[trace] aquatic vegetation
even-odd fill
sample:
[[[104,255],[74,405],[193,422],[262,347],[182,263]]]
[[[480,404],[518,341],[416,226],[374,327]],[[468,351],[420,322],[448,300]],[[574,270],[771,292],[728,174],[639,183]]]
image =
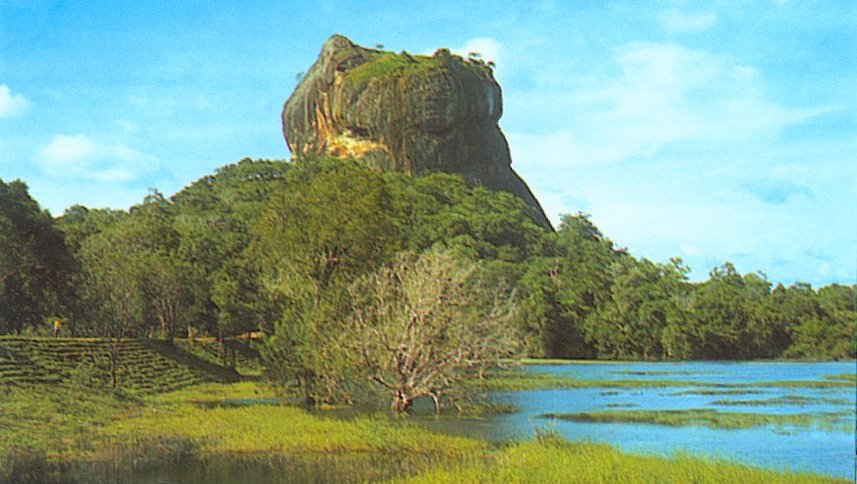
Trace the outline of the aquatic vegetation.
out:
[[[739,388],[734,389],[694,389],[684,390],[668,393],[669,396],[694,395],[740,395],[761,394],[765,394],[766,392],[762,390]]]
[[[799,388],[834,388],[855,387],[855,382],[844,380],[833,380],[827,379],[825,380],[792,380],[761,382],[755,382],[748,385],[759,387]]]
[[[534,373],[519,371],[492,372],[489,377],[474,384],[482,389],[494,391],[515,391],[557,388],[657,388],[680,387],[699,387],[695,391],[717,389],[728,389],[737,393],[752,393],[749,389],[762,388],[846,388],[856,386],[851,381],[828,379],[816,380],[797,380],[763,381],[743,383],[688,380],[640,379],[575,379],[549,373]]]
[[[674,370],[623,370],[619,371],[612,371],[609,373],[623,375],[645,376],[676,375],[691,376],[696,375],[707,375],[720,373],[721,372],[707,371],[696,371]]]
[[[615,410],[592,412],[564,413],[549,413],[541,416],[544,418],[581,422],[626,423],[642,423],[673,426],[700,426],[719,429],[737,429],[764,426],[779,426],[812,427],[826,430],[847,431],[853,426],[845,419],[851,414],[847,412],[832,412],[809,414],[774,414],[731,412],[723,412],[713,409],[637,410]]]
[[[522,358],[519,362],[526,365],[600,365],[615,364],[616,362],[612,360],[583,360],[573,359],[551,358]]]
[[[840,374],[824,375],[824,378],[830,380],[838,380],[850,382],[857,385],[857,373],[842,373]]]
[[[744,400],[717,400],[712,402],[712,405],[733,406],[738,406],[742,405],[751,406],[784,405],[792,405],[803,406],[815,404],[847,405],[856,403],[852,400],[835,398],[817,397],[810,397],[799,395],[792,395],[790,394],[766,399]]]

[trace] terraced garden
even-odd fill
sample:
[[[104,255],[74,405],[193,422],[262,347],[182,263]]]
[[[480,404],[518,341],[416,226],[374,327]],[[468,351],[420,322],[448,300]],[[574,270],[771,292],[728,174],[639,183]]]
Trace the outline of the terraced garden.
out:
[[[50,384],[62,385],[74,379],[78,381],[82,378],[92,385],[108,385],[110,381],[110,357],[113,341],[107,339],[85,338],[59,338],[2,336],[0,340],[0,385],[27,386]],[[237,380],[239,376],[235,372],[216,364],[202,352],[189,350],[186,345],[169,344],[163,341],[140,339],[127,339],[118,343],[117,362],[117,386],[124,389],[148,394],[178,389],[204,382],[228,382]]]

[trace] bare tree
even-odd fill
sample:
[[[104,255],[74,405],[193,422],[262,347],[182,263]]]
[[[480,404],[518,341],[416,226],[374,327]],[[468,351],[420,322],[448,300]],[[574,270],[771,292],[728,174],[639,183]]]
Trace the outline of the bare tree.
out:
[[[370,378],[392,395],[391,410],[398,412],[408,411],[416,397],[431,397],[438,412],[441,407],[441,397],[463,379],[482,376],[487,368],[501,365],[503,360],[513,354],[517,340],[511,321],[515,312],[514,295],[508,291],[491,289],[479,281],[478,264],[460,259],[447,250],[432,249],[417,258],[401,256],[391,266],[385,267],[362,279],[352,287],[353,315],[349,326],[351,354],[360,359]]]

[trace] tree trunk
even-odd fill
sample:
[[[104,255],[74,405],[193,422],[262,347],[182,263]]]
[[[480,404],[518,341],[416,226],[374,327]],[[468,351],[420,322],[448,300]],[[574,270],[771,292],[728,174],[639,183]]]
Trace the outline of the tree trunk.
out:
[[[312,375],[311,370],[307,369],[304,369],[304,376],[303,381],[305,397],[305,402],[307,407],[311,408],[316,405],[316,401],[312,394],[310,382]]]
[[[174,334],[171,323],[170,318],[165,317],[161,317],[161,328],[162,338],[169,343],[172,344]]]
[[[431,393],[430,396],[432,399],[435,409],[436,414],[438,415],[441,413],[440,394],[435,393]]]
[[[219,334],[218,339],[220,344],[221,360],[224,365],[227,363],[226,358],[227,358],[225,341],[224,336],[224,330],[222,324],[219,327]]]
[[[113,350],[109,354],[109,369],[111,385],[114,389],[117,385],[116,369],[117,365],[117,357],[118,347],[114,346]]]
[[[413,398],[410,397],[405,393],[401,391],[396,391],[396,395],[391,404],[391,410],[396,413],[402,413],[407,412],[410,408],[413,402]]]

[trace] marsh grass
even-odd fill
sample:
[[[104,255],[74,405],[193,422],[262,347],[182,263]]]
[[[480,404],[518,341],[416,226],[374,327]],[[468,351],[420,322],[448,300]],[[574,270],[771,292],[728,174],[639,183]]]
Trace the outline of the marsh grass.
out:
[[[857,384],[857,373],[843,373],[839,374],[824,375],[823,379],[824,378],[830,380],[834,380],[850,382],[853,384]]]
[[[791,394],[765,399],[739,400],[714,400],[711,405],[730,406],[771,406],[788,405],[801,406],[821,404],[838,405],[854,405],[854,401],[845,399],[821,397],[812,397]]]
[[[747,389],[768,388],[806,388],[829,389],[854,387],[855,383],[842,379],[800,380],[765,381],[742,383],[715,382],[694,380],[632,379],[574,379],[548,373],[526,373],[522,371],[499,371],[490,374],[487,378],[473,384],[479,388],[488,391],[519,391],[558,388],[576,389],[581,388],[657,388],[680,387],[697,387],[707,389],[727,389],[738,392],[751,393]]]
[[[582,422],[617,423],[634,423],[676,426],[693,426],[720,429],[741,429],[761,426],[817,428],[822,430],[849,431],[852,426],[847,419],[853,412],[829,412],[809,414],[773,414],[734,412],[723,412],[713,409],[677,409],[675,410],[615,410],[592,412],[564,413],[554,413],[542,414],[543,418]]]
[[[740,388],[736,389],[695,389],[683,390],[669,393],[665,395],[671,396],[694,395],[704,395],[708,396],[725,395],[740,395],[763,394],[767,393],[763,390]]]
[[[564,365],[598,365],[615,364],[617,361],[607,360],[579,360],[555,358],[523,358],[514,362],[526,365],[557,365],[555,366]]]
[[[717,374],[722,372],[708,371],[697,371],[675,370],[623,370],[621,371],[612,371],[609,373],[622,375],[645,376],[653,376],[676,375],[688,376]]]
[[[446,468],[434,468],[417,476],[405,478],[400,481],[418,483],[505,482],[610,483],[744,483],[748,484],[801,483],[820,483],[849,482],[819,475],[788,473],[758,469],[733,463],[727,461],[680,454],[669,457],[624,453],[606,445],[589,443],[571,443],[558,438],[543,442],[523,442],[514,444],[497,451],[482,461]]]

